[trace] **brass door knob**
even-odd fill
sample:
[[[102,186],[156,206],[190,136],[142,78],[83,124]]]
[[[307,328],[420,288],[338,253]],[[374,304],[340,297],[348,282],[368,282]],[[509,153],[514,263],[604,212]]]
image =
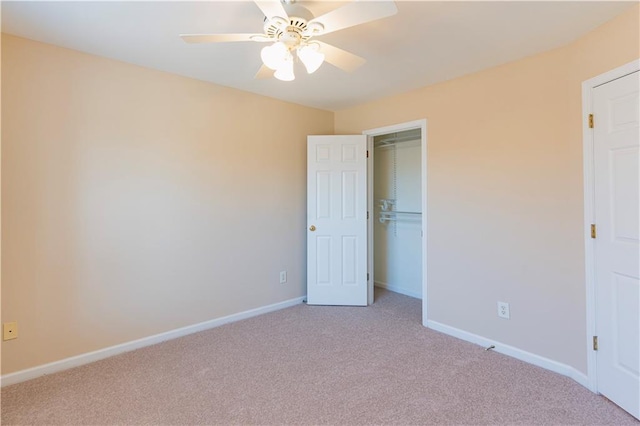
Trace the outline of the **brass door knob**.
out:
[[[316,227],[313,225],[312,224],[309,228],[309,230],[313,232],[314,231],[316,230]]]

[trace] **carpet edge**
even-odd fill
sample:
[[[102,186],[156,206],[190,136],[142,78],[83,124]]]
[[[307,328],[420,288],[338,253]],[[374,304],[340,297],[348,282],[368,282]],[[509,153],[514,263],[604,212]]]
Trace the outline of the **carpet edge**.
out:
[[[570,378],[591,391],[595,393],[591,387],[589,379],[587,375],[581,372],[574,367],[524,350],[519,348],[504,344],[494,340],[432,320],[427,320],[427,327],[435,331],[441,332],[450,336],[485,347],[485,348],[494,345],[493,351],[509,356],[528,363],[565,376]]]
[[[135,340],[78,355],[49,363],[0,376],[0,387],[4,387],[83,365],[113,356],[184,336],[264,314],[294,306],[302,303],[306,296],[295,298],[226,316],[213,319]]]

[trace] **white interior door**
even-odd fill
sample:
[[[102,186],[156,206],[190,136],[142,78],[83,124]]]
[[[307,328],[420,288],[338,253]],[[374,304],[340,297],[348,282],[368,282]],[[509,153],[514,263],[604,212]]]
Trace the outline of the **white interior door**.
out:
[[[640,418],[640,238],[639,232],[640,212],[639,182],[640,178],[639,166],[640,122],[639,73],[636,72],[593,89],[594,139],[594,183],[595,221],[597,228],[594,250],[595,258],[596,330],[598,338],[598,348],[596,357],[597,383],[598,391],[636,417]]]
[[[346,305],[367,306],[367,174],[366,135],[350,135],[348,136],[308,136],[307,160],[307,303],[318,305]]]

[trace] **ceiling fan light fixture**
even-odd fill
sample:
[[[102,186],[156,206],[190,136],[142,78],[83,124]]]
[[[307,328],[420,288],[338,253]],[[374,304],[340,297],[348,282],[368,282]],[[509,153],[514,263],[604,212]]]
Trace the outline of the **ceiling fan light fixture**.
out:
[[[265,66],[273,70],[278,70],[282,66],[286,59],[290,54],[287,48],[282,42],[277,42],[271,45],[264,47],[261,51],[261,58]]]
[[[292,81],[295,79],[293,58],[290,52],[285,58],[274,74],[274,77],[282,81]]]
[[[319,51],[319,46],[316,44],[308,44],[298,48],[297,53],[298,57],[304,65],[310,75],[317,70],[321,66],[325,59],[325,55]]]

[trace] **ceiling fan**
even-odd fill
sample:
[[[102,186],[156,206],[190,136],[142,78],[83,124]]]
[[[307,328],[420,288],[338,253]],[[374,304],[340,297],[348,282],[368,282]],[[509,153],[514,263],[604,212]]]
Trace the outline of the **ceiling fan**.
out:
[[[325,61],[347,72],[353,71],[364,63],[365,59],[354,54],[315,39],[322,35],[387,17],[397,13],[397,8],[393,0],[361,1],[355,0],[341,7],[317,17],[306,8],[293,0],[254,0],[265,16],[263,34],[181,34],[180,36],[186,43],[204,43],[249,41],[271,43],[261,50],[262,65],[255,78],[265,78],[273,76],[284,81],[294,80],[294,52],[310,74],[316,71]]]

